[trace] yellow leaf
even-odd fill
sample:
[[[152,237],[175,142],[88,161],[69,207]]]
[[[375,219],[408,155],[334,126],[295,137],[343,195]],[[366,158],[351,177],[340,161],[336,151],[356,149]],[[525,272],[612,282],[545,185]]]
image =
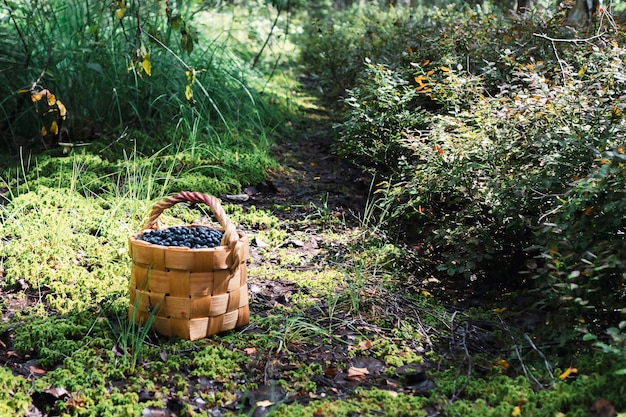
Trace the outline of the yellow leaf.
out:
[[[115,14],[117,19],[120,20],[123,18],[126,10],[126,7],[123,7],[116,9]]]
[[[58,133],[58,125],[56,121],[52,121],[51,125],[50,126],[49,132],[54,135],[57,135]]]
[[[610,44],[616,48],[620,47],[619,46],[617,42],[613,40],[609,42],[612,43]]]
[[[54,106],[57,102],[55,95],[51,93],[47,90],[44,90],[46,93],[47,104],[50,106]]]
[[[501,308],[496,308],[493,310],[495,314],[499,314],[498,315],[503,313],[503,312],[507,310],[507,308],[503,307]]]
[[[578,372],[576,368],[569,367],[563,372],[559,375],[559,379],[564,380],[568,378],[573,372],[574,374],[578,373]]]
[[[433,75],[435,71],[433,70],[431,70],[427,72],[426,75],[429,76]]]
[[[189,100],[189,102],[193,101],[193,91],[191,85],[187,85],[185,91],[185,96],[188,102]]]
[[[512,412],[511,413],[511,417],[517,417],[521,415],[521,408],[519,406],[515,406]]]
[[[142,67],[145,72],[148,76],[151,76],[151,70],[150,53],[148,53],[143,57],[142,62]]]
[[[186,71],[186,75],[188,83],[193,84],[195,81],[195,70],[191,69],[193,70],[188,70]]]
[[[450,68],[443,66],[438,68],[440,69],[440,70],[444,72],[449,72],[450,70]]]
[[[421,293],[423,296],[428,297],[433,297],[433,295],[429,292],[425,290],[422,290]],[[422,212],[423,211],[420,206],[420,212]]]
[[[45,127],[42,127],[40,132],[41,136],[45,136],[47,135],[47,131]]]
[[[59,110],[59,114],[62,119],[65,120],[67,115],[67,111],[65,106],[64,105],[61,101],[57,101],[57,106]]]
[[[430,62],[430,60],[425,60],[422,65],[423,66],[425,66],[429,64]]]
[[[509,369],[511,366],[507,361],[503,359],[498,359],[494,364],[494,365],[499,366],[505,369]]]

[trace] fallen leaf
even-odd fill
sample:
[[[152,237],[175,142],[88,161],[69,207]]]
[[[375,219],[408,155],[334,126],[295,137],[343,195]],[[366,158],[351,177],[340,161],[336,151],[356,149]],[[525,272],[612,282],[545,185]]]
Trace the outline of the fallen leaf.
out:
[[[349,350],[354,350],[358,349],[363,350],[367,350],[371,348],[372,346],[372,342],[368,340],[362,340],[355,346],[351,346],[350,345]]]
[[[496,308],[493,310],[495,314],[499,314],[498,315],[503,313],[503,312],[507,310],[508,309],[504,307],[502,308]]]
[[[386,385],[390,386],[391,387],[396,388],[398,387],[398,383],[388,380],[386,380]]]
[[[162,408],[152,407],[147,407],[142,410],[142,412],[141,417],[164,417],[169,416],[171,415],[168,410],[160,409]]]
[[[257,353],[257,349],[254,347],[244,348],[244,353],[248,355],[253,355]]]
[[[31,365],[30,367],[29,365],[29,369],[33,375],[45,375],[47,371],[41,368],[36,367]]]
[[[61,387],[52,387],[47,389],[43,392],[45,392],[49,394],[58,399],[65,396],[69,396],[70,394],[65,388]]]
[[[348,370],[348,378],[357,381],[361,381],[365,380],[369,372],[367,368],[363,368],[351,367]]]
[[[258,407],[262,407],[266,408],[269,407],[274,404],[274,403],[268,400],[264,400],[256,402],[256,406]]]

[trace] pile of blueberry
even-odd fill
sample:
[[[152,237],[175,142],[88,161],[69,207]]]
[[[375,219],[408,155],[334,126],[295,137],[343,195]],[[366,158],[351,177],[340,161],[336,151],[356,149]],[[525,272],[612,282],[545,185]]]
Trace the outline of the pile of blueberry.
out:
[[[165,246],[174,246],[185,247],[194,249],[207,248],[211,248],[219,246],[223,235],[222,231],[213,228],[201,226],[193,227],[176,226],[159,230],[149,231],[138,237],[138,239],[153,244]]]

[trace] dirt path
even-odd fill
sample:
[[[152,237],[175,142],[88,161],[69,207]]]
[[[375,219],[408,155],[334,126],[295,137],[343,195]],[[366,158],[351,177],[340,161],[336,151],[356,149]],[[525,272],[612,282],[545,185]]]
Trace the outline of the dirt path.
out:
[[[314,206],[329,210],[336,216],[344,216],[348,219],[359,215],[365,206],[370,181],[358,168],[332,154],[331,149],[333,131],[331,126],[332,122],[323,112],[317,112],[310,115],[296,126],[297,139],[284,139],[277,142],[272,154],[284,169],[271,173],[267,181],[259,185],[248,187],[244,191],[250,198],[245,202],[246,206],[254,205],[260,208],[270,208],[275,205],[293,207],[287,216],[293,220],[304,214]],[[277,216],[286,216],[284,212],[276,211]]]

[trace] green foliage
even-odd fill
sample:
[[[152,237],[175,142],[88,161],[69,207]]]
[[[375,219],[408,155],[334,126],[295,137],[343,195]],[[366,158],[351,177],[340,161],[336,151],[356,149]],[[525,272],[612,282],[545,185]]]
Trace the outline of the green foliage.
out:
[[[606,354],[611,355],[617,360],[618,367],[613,374],[618,375],[626,375],[626,321],[621,321],[617,327],[610,327],[606,330],[606,334],[609,336],[607,340],[602,340],[597,336],[590,333],[586,333],[583,339],[590,341],[594,341],[594,345]]]

